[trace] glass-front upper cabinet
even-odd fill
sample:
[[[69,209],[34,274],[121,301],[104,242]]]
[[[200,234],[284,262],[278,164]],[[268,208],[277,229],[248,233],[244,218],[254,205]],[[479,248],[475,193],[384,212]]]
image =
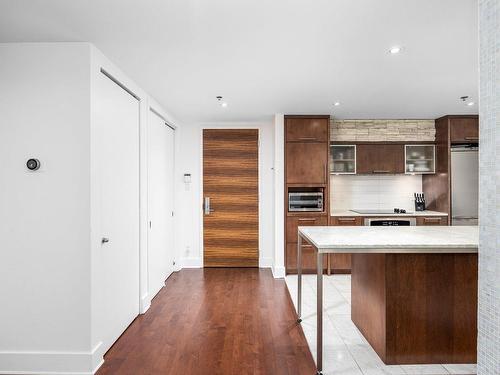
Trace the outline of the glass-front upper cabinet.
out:
[[[431,174],[435,173],[435,145],[405,145],[405,174]]]
[[[340,145],[330,144],[330,174],[356,174],[356,145]]]

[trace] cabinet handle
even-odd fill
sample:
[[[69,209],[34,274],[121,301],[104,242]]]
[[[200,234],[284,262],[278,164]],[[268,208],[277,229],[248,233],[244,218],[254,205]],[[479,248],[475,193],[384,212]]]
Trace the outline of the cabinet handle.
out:
[[[391,173],[391,171],[387,170],[373,170],[372,173]]]
[[[308,140],[317,140],[317,138],[315,137],[299,137],[299,140],[305,140],[303,141]]]
[[[314,218],[299,218],[298,221],[315,221],[318,219]]]
[[[312,245],[308,244],[303,244],[302,247],[307,248],[312,248]]]
[[[323,181],[326,185],[327,181],[327,174],[328,176],[327,170],[327,166],[325,163],[323,166]]]
[[[470,141],[479,140],[479,137],[466,137],[463,139],[468,140],[472,140]]]
[[[338,221],[348,221],[351,222],[349,221],[354,221],[357,219],[353,218],[338,218]]]

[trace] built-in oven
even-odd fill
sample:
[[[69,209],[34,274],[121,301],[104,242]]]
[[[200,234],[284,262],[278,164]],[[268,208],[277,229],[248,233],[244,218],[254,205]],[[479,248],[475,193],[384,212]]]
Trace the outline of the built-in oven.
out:
[[[380,217],[372,218],[364,218],[364,225],[367,226],[416,226],[416,218],[412,217],[398,217],[378,218]]]
[[[324,199],[322,190],[317,192],[288,192],[288,212],[322,212],[324,207]]]

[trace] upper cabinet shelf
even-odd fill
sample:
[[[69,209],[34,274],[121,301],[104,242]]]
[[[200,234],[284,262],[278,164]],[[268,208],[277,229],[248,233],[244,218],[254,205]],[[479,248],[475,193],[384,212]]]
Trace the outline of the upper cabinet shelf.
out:
[[[405,145],[405,174],[431,174],[435,173],[435,145]]]
[[[335,145],[331,144],[330,147],[330,174],[356,174],[356,145]]]

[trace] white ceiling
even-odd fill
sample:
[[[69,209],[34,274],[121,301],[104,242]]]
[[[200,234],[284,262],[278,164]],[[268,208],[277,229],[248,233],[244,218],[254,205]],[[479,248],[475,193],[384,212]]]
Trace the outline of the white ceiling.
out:
[[[477,105],[468,108],[457,99],[464,94],[478,99],[478,62],[477,1],[470,0],[196,0],[0,0],[0,41],[90,41],[182,122],[253,121],[271,118],[274,113],[332,114],[341,118],[435,118],[445,114],[477,113]],[[404,45],[404,52],[398,55],[390,55],[387,50],[394,45]],[[217,106],[216,95],[223,95],[229,104],[227,108]],[[342,105],[333,108],[334,101],[340,101]]]

